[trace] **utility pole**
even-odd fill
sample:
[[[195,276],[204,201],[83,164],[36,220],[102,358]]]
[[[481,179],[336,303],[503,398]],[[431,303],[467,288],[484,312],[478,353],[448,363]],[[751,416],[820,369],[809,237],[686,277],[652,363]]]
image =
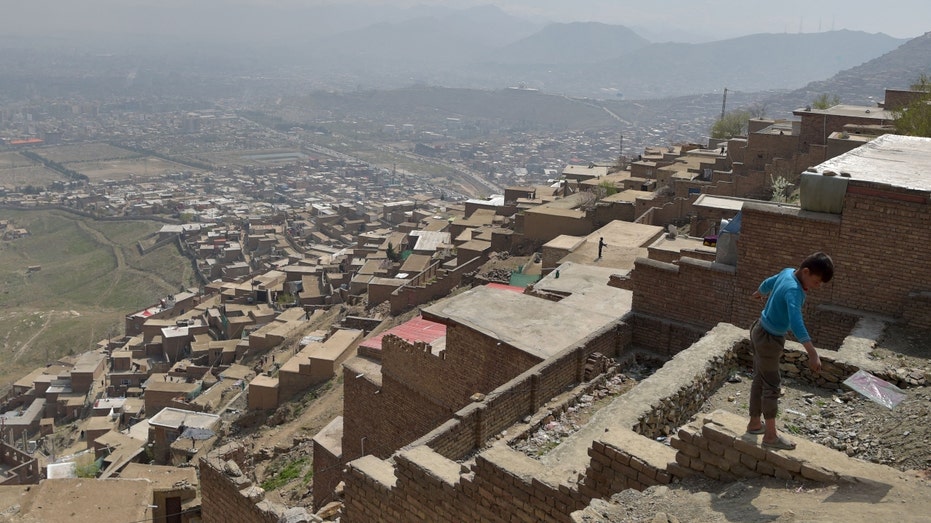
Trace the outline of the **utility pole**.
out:
[[[720,119],[723,120],[725,116],[726,101],[727,93],[728,90],[725,86],[724,90],[722,104],[721,114]]]

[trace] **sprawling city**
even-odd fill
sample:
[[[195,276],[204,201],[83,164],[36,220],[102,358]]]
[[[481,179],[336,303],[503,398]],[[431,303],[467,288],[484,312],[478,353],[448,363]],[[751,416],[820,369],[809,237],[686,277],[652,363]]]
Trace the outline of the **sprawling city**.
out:
[[[354,64],[354,46],[327,33],[311,46],[320,56],[288,65],[291,50],[271,46],[225,59],[209,45],[182,53],[80,40],[0,39],[0,355],[0,521],[315,522],[499,521],[606,522],[921,520],[930,509],[931,277],[926,274],[931,204],[931,32],[912,38],[835,30],[690,44],[654,44],[621,25],[554,24],[541,28],[491,8],[445,12],[357,28],[354,39],[380,38],[385,48]],[[808,330],[783,337],[777,392],[779,444],[751,423],[759,361],[753,329],[765,305],[751,298],[766,278],[820,250],[831,255],[835,269],[819,288],[806,288],[799,312]],[[461,55],[436,43],[463,37],[467,23],[500,31]],[[800,47],[809,53],[778,79],[753,67],[767,51],[773,68]],[[577,76],[587,59],[594,65],[586,83]],[[640,84],[611,70],[641,71]],[[419,40],[434,34],[433,59]],[[705,88],[705,72],[721,82]],[[821,360],[811,366],[811,342]]]

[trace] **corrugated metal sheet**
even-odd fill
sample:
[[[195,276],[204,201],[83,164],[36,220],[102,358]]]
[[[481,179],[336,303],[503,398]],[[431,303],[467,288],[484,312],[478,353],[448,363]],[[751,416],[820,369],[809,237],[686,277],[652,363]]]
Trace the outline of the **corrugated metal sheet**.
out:
[[[446,325],[427,320],[421,317],[417,317],[403,324],[393,328],[363,342],[362,346],[376,350],[381,350],[381,340],[387,334],[393,334],[409,342],[420,341],[430,343],[446,335]]]

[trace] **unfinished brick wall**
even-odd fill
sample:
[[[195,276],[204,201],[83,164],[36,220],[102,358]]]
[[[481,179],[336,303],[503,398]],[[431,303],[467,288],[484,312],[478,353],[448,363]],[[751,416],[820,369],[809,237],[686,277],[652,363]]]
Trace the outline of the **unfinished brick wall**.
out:
[[[253,486],[251,480],[242,473],[245,457],[245,449],[239,445],[228,445],[201,459],[199,468],[202,500],[201,511],[204,523],[224,523],[232,521],[253,523],[278,523],[279,514],[265,506],[257,505],[265,493],[260,493],[258,497],[250,499],[249,490]]]
[[[591,460],[584,479],[579,486],[579,491],[589,499],[606,498],[613,494],[630,488],[640,490],[656,485],[669,484],[675,475],[668,470],[669,465],[675,458],[675,451],[661,444],[657,444],[630,430],[618,428],[610,431],[600,440],[594,442],[589,452]]]
[[[421,284],[410,284],[399,288],[392,292],[388,298],[390,302],[392,314],[396,315],[417,306],[438,298],[446,296],[455,288],[461,284],[465,275],[476,270],[488,259],[483,255],[469,260],[452,269],[447,270],[441,269],[435,271],[435,279],[427,279]]]
[[[746,417],[719,411],[686,424],[740,361],[745,365],[749,357],[747,331],[722,323],[695,344],[679,354],[651,376],[615,400],[590,422],[596,424],[585,437],[581,432],[566,439],[560,446],[581,446],[586,452],[563,452],[559,460],[547,462],[530,458],[499,441],[493,442],[471,462],[457,463],[418,443],[399,452],[390,460],[380,460],[371,456],[351,462],[347,468],[344,522],[402,522],[411,520],[476,522],[483,521],[570,521],[570,513],[596,498],[605,498],[628,487],[640,489],[697,473],[723,480],[762,475],[788,479],[830,482],[844,481],[844,455],[828,449],[807,452],[808,459],[762,449],[755,435],[745,435]],[[848,337],[840,351],[822,353],[823,372],[813,377],[807,369],[805,352],[799,344],[787,345],[782,373],[800,381],[833,388],[858,368],[852,361],[871,362],[866,356],[872,343],[859,337],[873,328]],[[670,428],[677,428],[670,447],[654,440],[655,434],[669,434]]]
[[[382,375],[380,382],[373,382],[365,376],[358,378],[348,373],[345,378],[343,410],[344,414],[342,446],[342,459],[349,460],[368,454],[386,458],[398,448],[432,429],[451,415],[452,409],[445,408],[430,397],[410,388],[407,383]]]
[[[634,347],[646,348],[662,356],[669,357],[687,348],[703,336],[706,332],[705,328],[678,322],[673,322],[660,317],[636,314],[627,319],[632,327],[632,335],[631,342]]]
[[[734,302],[734,290],[737,270],[731,266],[687,258],[681,259],[678,265],[641,258],[635,261],[633,284],[633,308],[635,312],[709,329],[718,322],[730,319]],[[673,293],[667,290],[671,288],[678,289]]]
[[[605,497],[622,488],[668,483],[673,476],[665,467],[675,459],[674,450],[653,440],[653,434],[662,433],[697,411],[708,396],[716,390],[734,364],[733,346],[746,342],[746,332],[731,326],[717,326],[715,335],[707,337],[615,401],[610,413],[599,419],[608,425],[593,430],[594,440],[587,436],[567,440],[563,445],[580,446],[587,451],[565,454],[576,457],[557,466],[530,458],[499,441],[477,455],[471,464],[452,461],[419,440],[387,461],[368,456],[347,465],[344,521],[402,522],[411,520],[476,522],[503,521],[566,522],[571,512],[585,506],[594,496]],[[496,409],[498,390],[485,399],[489,410]],[[511,384],[514,388],[525,386],[526,380],[516,379]],[[431,442],[445,441],[441,435],[434,433]],[[443,426],[458,431],[454,422]],[[565,366],[572,358],[559,358]],[[471,412],[461,412],[463,418]]]
[[[767,476],[788,480],[803,481],[807,480],[828,483],[838,482],[841,478],[837,473],[823,466],[800,459],[795,459],[791,455],[768,451],[759,445],[755,437],[749,438],[734,427],[744,423],[744,419],[734,422],[735,415],[722,412],[717,412],[680,429],[671,444],[676,450],[676,463],[684,469],[700,473],[715,480],[734,481],[740,478]],[[729,427],[714,418],[730,420]],[[823,448],[824,452],[837,454],[842,457],[837,451]]]
[[[13,485],[38,484],[41,478],[39,460],[35,457],[29,454],[9,445],[5,442],[0,441],[0,461],[6,469],[0,476],[0,484],[5,485]]]
[[[392,377],[402,383],[417,383],[421,394],[434,399],[438,404],[454,409],[467,403],[472,394],[491,390],[540,362],[540,358],[517,349],[468,327],[454,323],[447,326],[446,338],[447,348],[443,353],[443,357],[437,357],[404,343],[383,344],[383,375]]]

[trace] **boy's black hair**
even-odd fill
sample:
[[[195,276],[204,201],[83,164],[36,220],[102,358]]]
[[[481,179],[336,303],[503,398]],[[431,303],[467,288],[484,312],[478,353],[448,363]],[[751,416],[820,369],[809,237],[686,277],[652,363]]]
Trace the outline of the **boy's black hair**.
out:
[[[810,273],[821,277],[822,282],[827,283],[833,278],[834,268],[834,263],[830,256],[822,252],[817,252],[810,255],[803,260],[799,268],[801,269],[808,268]]]

